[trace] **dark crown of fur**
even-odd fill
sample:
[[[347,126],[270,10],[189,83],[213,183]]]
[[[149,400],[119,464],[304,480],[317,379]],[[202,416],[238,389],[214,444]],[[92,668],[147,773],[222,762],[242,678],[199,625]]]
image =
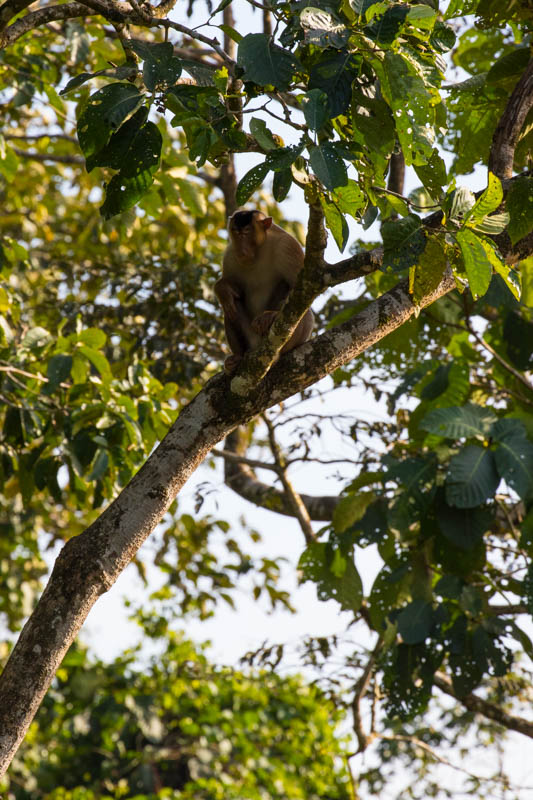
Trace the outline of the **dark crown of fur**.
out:
[[[255,211],[239,211],[235,212],[231,219],[231,225],[237,229],[241,229],[251,224],[254,216]]]

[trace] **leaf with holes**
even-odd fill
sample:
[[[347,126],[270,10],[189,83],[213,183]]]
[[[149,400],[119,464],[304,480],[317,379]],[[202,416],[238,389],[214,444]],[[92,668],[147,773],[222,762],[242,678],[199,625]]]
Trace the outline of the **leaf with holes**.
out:
[[[456,236],[463,258],[470,289],[474,299],[477,299],[485,294],[489,286],[492,276],[492,267],[490,258],[485,249],[484,244],[474,232],[466,228],[457,232]]]
[[[315,175],[323,184],[327,188],[332,190],[340,186],[346,185],[348,180],[346,165],[331,143],[326,143],[319,146],[309,148],[310,157],[309,161]]]
[[[361,579],[354,565],[352,553],[342,553],[325,542],[312,542],[304,551],[299,561],[298,567],[302,575],[302,582],[310,580],[316,584],[318,599],[325,601],[332,599],[337,600],[343,609],[358,612],[363,599],[363,592]]]
[[[124,159],[118,174],[113,177],[107,186],[105,200],[100,210],[103,217],[107,219],[132,207],[149,189],[153,182],[155,173],[159,167],[162,143],[162,138],[158,128],[154,123],[148,122],[140,127],[136,135],[130,142],[127,150],[124,154]]]
[[[80,146],[86,158],[101,150],[107,143],[112,134],[116,131],[137,111],[144,99],[144,95],[139,92],[137,88],[130,84],[114,83],[92,94],[89,99],[78,120],[77,127],[77,133]]]
[[[452,457],[446,482],[446,499],[449,505],[461,508],[472,508],[483,503],[488,499],[493,497],[500,482],[493,453],[489,450],[475,445],[466,446],[458,455]]]
[[[399,271],[410,268],[417,262],[425,247],[426,241],[425,235],[422,229],[420,217],[410,213],[407,217],[399,220],[383,222],[382,232],[384,247],[382,270]]]
[[[244,205],[251,196],[262,184],[269,171],[269,167],[266,162],[262,162],[251,169],[244,175],[238,185],[236,195],[236,199],[238,206]]]
[[[272,43],[270,37],[265,34],[247,34],[239,43],[237,61],[244,71],[243,80],[252,81],[262,86],[271,85],[282,91],[288,90],[292,81],[293,77],[299,66],[299,62],[292,53]]]
[[[486,439],[490,434],[491,428],[498,419],[492,410],[480,406],[466,405],[467,406],[434,409],[427,414],[419,424],[422,429],[438,435],[453,439],[470,438]]]
[[[524,501],[533,495],[533,445],[527,437],[527,431],[521,420],[515,419],[501,419],[492,428],[492,437],[499,443],[494,452],[496,466],[500,475],[506,482]]]

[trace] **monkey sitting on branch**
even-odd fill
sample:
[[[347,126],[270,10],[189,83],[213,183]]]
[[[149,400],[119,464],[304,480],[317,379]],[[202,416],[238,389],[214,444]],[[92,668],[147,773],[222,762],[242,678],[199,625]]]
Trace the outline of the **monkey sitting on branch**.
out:
[[[237,210],[229,219],[229,242],[223,257],[222,276],[215,285],[215,293],[223,309],[226,338],[232,354],[226,358],[224,366],[226,373],[230,375],[234,373],[245,353],[256,348],[267,334],[283,302],[296,281],[297,275],[304,263],[304,253],[298,241],[258,210]],[[281,355],[304,343],[310,337],[314,323],[314,316],[310,308],[301,320],[293,334],[280,351]]]

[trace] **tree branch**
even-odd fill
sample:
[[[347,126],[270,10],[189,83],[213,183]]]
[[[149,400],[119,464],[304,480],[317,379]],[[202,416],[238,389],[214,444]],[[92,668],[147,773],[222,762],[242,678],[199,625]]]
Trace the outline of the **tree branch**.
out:
[[[267,427],[270,446],[276,465],[276,472],[282,484],[289,503],[293,510],[293,514],[299,523],[307,544],[313,542],[316,538],[308,512],[301,498],[295,490],[287,476],[287,466],[276,440],[274,427],[266,414],[263,414],[262,417]]]
[[[494,133],[489,158],[489,170],[502,179],[512,177],[515,149],[527,115],[533,106],[533,58],[532,58],[513,91]]]
[[[225,443],[225,450],[221,453],[225,459],[225,466],[224,473],[226,485],[244,499],[267,510],[291,517],[295,514],[287,499],[285,493],[270,485],[264,483],[257,478],[251,467],[255,465],[262,468],[273,469],[273,465],[265,465],[261,463],[251,462],[243,457],[247,447],[247,437],[244,428],[238,428],[227,436]],[[334,510],[339,501],[338,496],[312,496],[300,493],[299,497],[304,504],[311,520],[327,522],[331,521]]]
[[[527,720],[521,717],[514,716],[504,711],[502,707],[483,699],[472,693],[466,695],[461,697],[454,692],[452,681],[443,673],[437,672],[434,677],[434,683],[441,691],[449,695],[466,707],[469,711],[480,714],[498,723],[509,730],[513,730],[533,739],[533,722]]]

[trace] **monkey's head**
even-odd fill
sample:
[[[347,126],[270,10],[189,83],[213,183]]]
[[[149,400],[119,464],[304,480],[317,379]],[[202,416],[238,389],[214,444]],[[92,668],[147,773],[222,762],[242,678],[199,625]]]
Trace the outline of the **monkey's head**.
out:
[[[243,251],[254,249],[255,250],[263,244],[266,239],[267,232],[272,224],[272,218],[265,215],[260,211],[256,210],[237,210],[229,219],[229,232],[232,239]]]

